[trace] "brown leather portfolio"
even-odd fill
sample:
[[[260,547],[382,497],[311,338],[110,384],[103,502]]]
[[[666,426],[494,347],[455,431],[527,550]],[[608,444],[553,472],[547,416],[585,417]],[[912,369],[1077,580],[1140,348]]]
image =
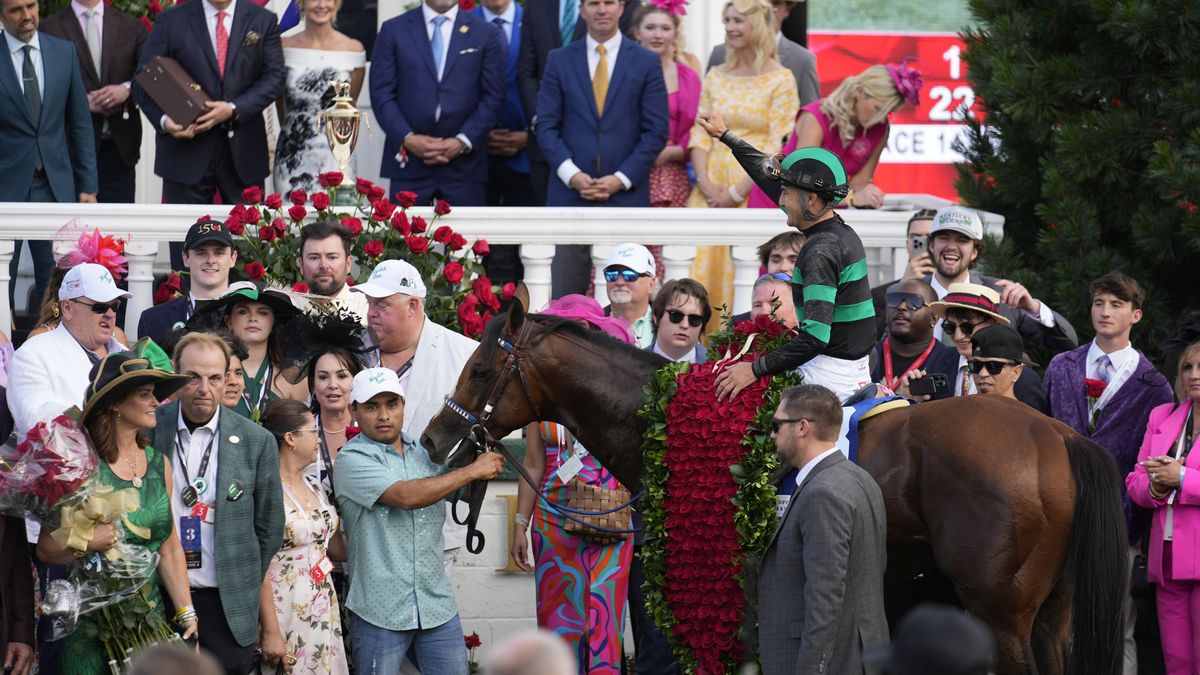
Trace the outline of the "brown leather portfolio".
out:
[[[135,76],[136,81],[172,121],[186,128],[205,112],[204,102],[210,98],[176,60],[164,56],[154,56]]]

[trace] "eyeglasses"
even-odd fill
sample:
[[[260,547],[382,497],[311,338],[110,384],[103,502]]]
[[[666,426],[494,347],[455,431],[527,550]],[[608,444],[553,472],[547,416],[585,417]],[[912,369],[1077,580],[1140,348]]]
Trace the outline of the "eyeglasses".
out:
[[[298,434],[302,433],[311,432],[319,436],[320,432],[319,427],[315,425],[312,427],[301,428],[293,431],[292,433]]]
[[[1012,366],[1021,365],[1020,363],[1012,361],[992,361],[970,360],[969,365],[970,371],[974,374],[980,374],[985,368],[991,376],[998,375],[1007,366]]]
[[[704,322],[704,318],[702,315],[688,314],[678,310],[666,310],[666,314],[669,321],[674,324],[681,324],[686,316],[688,325],[694,328],[701,326]]]
[[[89,307],[92,312],[98,315],[102,315],[111,310],[115,312],[120,307],[120,300],[107,303],[88,303],[75,299],[71,299],[74,303]]]
[[[648,275],[643,275],[631,269],[626,268],[624,269],[612,269],[604,271],[604,277],[607,282],[616,282],[619,278],[627,283],[632,283],[642,276],[650,276]]]
[[[758,281],[762,281],[772,279],[788,282],[791,282],[792,278],[789,274],[782,272],[775,272],[777,273],[764,274],[759,277]]]
[[[905,303],[910,311],[915,311],[919,310],[925,306],[925,301],[923,297],[918,294],[905,292],[890,292],[886,294],[886,306],[891,309],[898,309],[901,303]]]
[[[807,421],[803,418],[790,419],[784,418],[773,418],[770,422],[770,426],[772,433],[778,433],[782,426],[789,424],[798,423],[802,421]]]
[[[946,335],[953,335],[956,331],[961,330],[964,336],[969,337],[973,334],[974,330],[985,322],[965,322],[955,323],[947,320],[943,320],[942,325],[944,331]]]

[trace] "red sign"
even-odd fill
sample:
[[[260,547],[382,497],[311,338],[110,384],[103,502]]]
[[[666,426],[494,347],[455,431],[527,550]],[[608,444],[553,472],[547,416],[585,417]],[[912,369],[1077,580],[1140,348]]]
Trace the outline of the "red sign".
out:
[[[954,141],[965,134],[966,126],[960,123],[965,110],[979,117],[974,92],[967,79],[966,64],[962,57],[966,47],[957,35],[949,33],[875,33],[809,32],[809,48],[816,54],[822,95],[828,95],[847,77],[859,74],[872,65],[907,62],[921,71],[924,81],[917,108],[907,105],[890,115],[891,126],[888,143],[874,176],[874,182],[887,193],[927,193],[957,201],[953,183],[957,175],[954,164],[963,160],[954,147]]]

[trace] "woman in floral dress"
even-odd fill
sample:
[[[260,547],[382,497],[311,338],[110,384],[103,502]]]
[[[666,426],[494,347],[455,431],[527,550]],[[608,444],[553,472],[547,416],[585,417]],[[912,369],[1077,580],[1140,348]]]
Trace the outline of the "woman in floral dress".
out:
[[[283,545],[271,562],[260,598],[260,620],[262,627],[263,673],[273,673],[281,662],[293,673],[348,674],[348,662],[344,647],[338,603],[330,574],[334,562],[345,559],[345,542],[338,528],[338,514],[314,478],[304,476],[304,468],[316,461],[318,448],[318,428],[314,417],[303,403],[282,399],[268,403],[262,418],[262,425],[275,436],[280,450],[280,471],[285,501],[285,525]]]

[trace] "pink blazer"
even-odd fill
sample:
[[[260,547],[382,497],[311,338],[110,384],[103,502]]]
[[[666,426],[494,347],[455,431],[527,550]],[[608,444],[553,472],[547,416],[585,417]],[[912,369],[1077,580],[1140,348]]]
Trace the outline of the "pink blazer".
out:
[[[1126,487],[1131,500],[1141,506],[1154,510],[1149,551],[1147,575],[1149,581],[1160,584],[1163,580],[1162,557],[1167,499],[1155,499],[1149,492],[1150,481],[1147,470],[1139,463],[1149,457],[1173,454],[1175,445],[1187,417],[1190,400],[1181,405],[1171,403],[1158,406],[1151,411],[1144,440],[1134,470],[1126,477]],[[1172,577],[1177,580],[1200,580],[1200,452],[1195,449],[1200,443],[1199,438],[1185,461],[1186,473],[1182,491],[1177,495],[1173,508]]]

